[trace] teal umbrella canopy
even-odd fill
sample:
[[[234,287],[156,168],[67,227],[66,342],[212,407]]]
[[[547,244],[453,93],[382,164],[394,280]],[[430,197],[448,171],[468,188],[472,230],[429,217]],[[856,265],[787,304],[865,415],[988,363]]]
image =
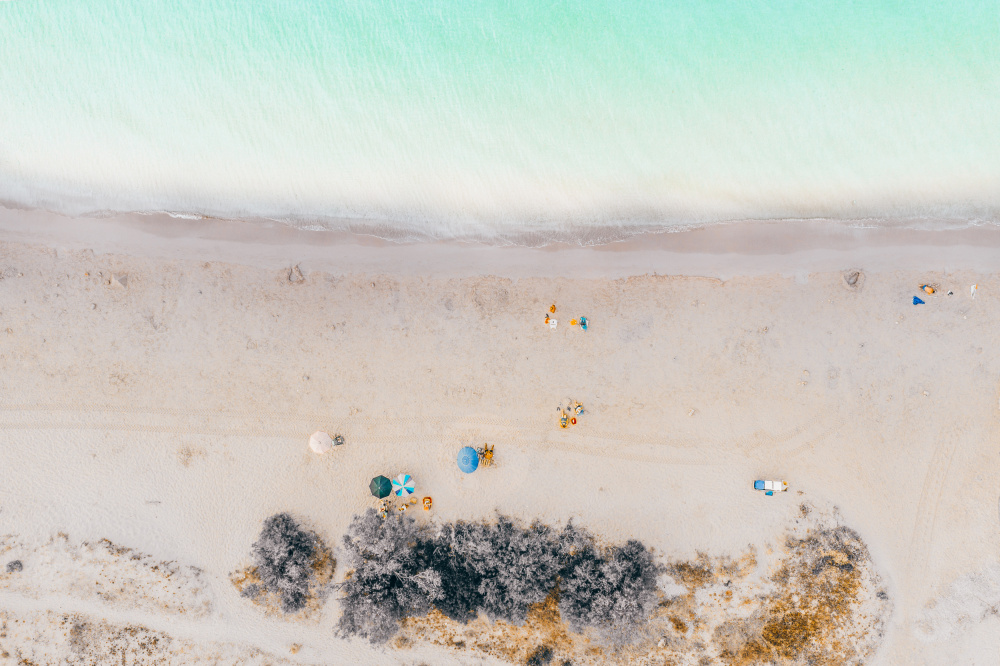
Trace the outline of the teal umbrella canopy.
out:
[[[392,482],[386,477],[380,475],[372,479],[369,487],[372,495],[378,498],[384,498],[390,495],[392,491]]]

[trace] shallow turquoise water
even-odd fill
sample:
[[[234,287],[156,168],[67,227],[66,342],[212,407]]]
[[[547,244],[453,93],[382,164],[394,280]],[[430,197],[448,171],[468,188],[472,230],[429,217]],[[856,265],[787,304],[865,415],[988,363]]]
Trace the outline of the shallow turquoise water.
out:
[[[996,220],[1000,200],[1000,4],[977,2],[820,2],[760,1],[607,2],[595,0],[517,4],[499,0],[452,2],[116,1],[36,2],[0,1],[0,200],[76,213],[110,210],[161,210],[232,217],[270,217],[307,225],[362,229],[381,234],[495,239],[610,238],[633,230],[749,218],[953,218],[959,220]]]

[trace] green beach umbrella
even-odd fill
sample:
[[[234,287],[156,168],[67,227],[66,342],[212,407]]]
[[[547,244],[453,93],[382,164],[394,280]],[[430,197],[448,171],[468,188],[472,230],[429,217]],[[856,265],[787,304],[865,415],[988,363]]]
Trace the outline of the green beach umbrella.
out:
[[[392,484],[390,480],[384,476],[380,475],[372,479],[369,487],[372,495],[378,498],[384,498],[391,494],[392,490]]]

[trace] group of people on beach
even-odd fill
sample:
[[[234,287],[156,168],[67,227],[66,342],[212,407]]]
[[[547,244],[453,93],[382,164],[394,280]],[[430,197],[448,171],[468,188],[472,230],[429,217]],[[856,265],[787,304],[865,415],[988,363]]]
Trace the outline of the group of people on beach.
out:
[[[564,429],[577,424],[577,417],[582,415],[585,412],[582,404],[576,401],[572,401],[568,409],[564,408],[561,405],[558,409],[560,413],[559,421],[560,427]]]
[[[557,327],[558,321],[549,315],[555,314],[557,308],[555,304],[552,304],[549,309],[549,313],[545,315],[545,322],[551,329],[555,329]],[[579,325],[583,331],[587,331],[589,324],[587,319],[585,316],[581,316],[577,319],[570,319],[570,325],[573,326]]]

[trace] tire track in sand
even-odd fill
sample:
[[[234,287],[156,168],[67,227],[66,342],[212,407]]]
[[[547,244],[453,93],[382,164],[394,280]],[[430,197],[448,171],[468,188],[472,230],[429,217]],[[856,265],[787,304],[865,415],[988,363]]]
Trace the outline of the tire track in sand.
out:
[[[938,442],[927,465],[927,469],[918,499],[914,525],[909,545],[906,566],[906,578],[912,581],[922,579],[928,566],[933,535],[937,519],[937,513],[958,444],[966,428],[962,427],[949,433],[938,433]]]
[[[842,425],[842,420],[827,417],[820,411],[791,428],[774,433],[759,430],[736,440],[734,445],[726,446],[695,438],[644,434],[625,431],[588,430],[582,424],[569,431],[560,431],[550,419],[541,417],[519,421],[489,413],[465,414],[459,417],[433,416],[350,416],[332,417],[327,414],[248,410],[199,410],[172,408],[134,408],[114,405],[90,406],[75,404],[46,405],[0,404],[0,431],[21,430],[86,430],[230,437],[255,437],[301,439],[317,429],[326,428],[341,432],[351,440],[363,443],[406,443],[426,438],[437,439],[442,446],[454,446],[489,441],[635,463],[694,465],[726,465],[742,457],[754,459],[765,446],[769,455],[783,451],[789,455],[798,454],[826,438]]]

